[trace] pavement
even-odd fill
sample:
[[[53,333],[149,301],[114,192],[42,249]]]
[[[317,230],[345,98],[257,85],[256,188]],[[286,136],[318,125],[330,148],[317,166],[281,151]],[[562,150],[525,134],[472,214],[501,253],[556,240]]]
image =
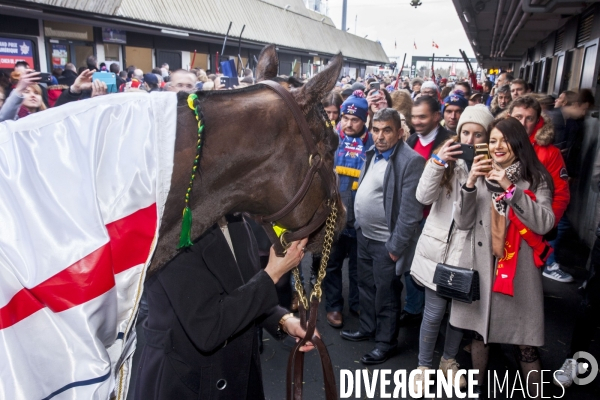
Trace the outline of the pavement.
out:
[[[545,344],[540,350],[542,368],[552,371],[544,374],[543,398],[555,398],[585,400],[600,400],[600,376],[587,386],[573,385],[564,392],[551,383],[553,371],[561,367],[565,359],[572,356],[569,352],[573,323],[579,300],[578,288],[586,277],[585,266],[589,250],[578,242],[575,235],[568,235],[569,239],[562,250],[557,253],[558,260],[577,280],[573,283],[565,284],[544,278],[545,310]],[[317,327],[332,359],[339,395],[340,369],[348,369],[353,372],[358,369],[366,369],[368,374],[372,375],[376,369],[388,369],[392,372],[402,369],[407,371],[407,375],[417,367],[418,351],[419,325],[401,328],[399,334],[399,344],[397,354],[384,363],[376,366],[365,366],[359,362],[362,355],[372,350],[374,342],[347,342],[339,336],[340,329],[334,329],[327,324],[323,298],[320,306]],[[285,400],[286,372],[289,351],[265,332],[263,340],[264,350],[261,357],[265,395],[268,400]],[[502,377],[508,372],[508,387],[518,389],[521,385],[514,383],[517,376],[518,364],[514,357],[512,346],[492,345],[489,369]],[[320,362],[315,350],[305,356],[304,387],[304,399],[316,400],[325,398]],[[457,360],[462,368],[471,368],[471,357],[464,349],[471,340],[465,335]],[[351,315],[346,306],[344,313],[344,329],[358,329],[359,324],[358,318]],[[502,394],[497,389],[496,393],[491,392],[489,398],[505,399],[512,398],[523,398],[522,392],[516,390],[511,393],[505,389]],[[434,357],[434,365],[438,365],[443,349],[443,334],[446,322],[444,320],[438,340]],[[311,257],[308,253],[302,264],[307,290],[311,289],[309,283]],[[598,331],[590,352],[600,361],[599,333]],[[373,397],[366,397],[364,384],[359,397],[352,394],[351,398],[382,398],[378,383]],[[347,299],[348,281],[346,265],[343,273],[344,287],[344,295]],[[394,387],[393,382],[388,389],[391,393]]]

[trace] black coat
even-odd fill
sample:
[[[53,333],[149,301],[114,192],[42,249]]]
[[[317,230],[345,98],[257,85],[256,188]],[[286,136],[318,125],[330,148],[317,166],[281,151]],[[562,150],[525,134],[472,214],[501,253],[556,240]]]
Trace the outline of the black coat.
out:
[[[144,326],[146,341],[140,360],[134,398],[141,400],[170,399],[264,399],[257,336],[257,325],[261,325],[277,337],[278,320],[288,311],[279,307],[274,283],[266,272],[260,270],[256,243],[248,224],[240,219],[230,219],[229,230],[235,252],[235,260],[220,228],[216,225],[207,231],[190,249],[183,252],[147,280],[145,287],[148,304],[148,319]]]
[[[66,69],[62,72],[62,75],[58,78],[58,82],[60,85],[64,85],[69,86],[73,85],[78,75],[76,72]]]
[[[451,138],[454,134],[441,125],[438,125],[438,132],[432,147],[432,151],[436,149],[443,143],[447,140]],[[418,139],[418,135],[415,133],[409,136],[406,142],[410,147],[414,149]]]

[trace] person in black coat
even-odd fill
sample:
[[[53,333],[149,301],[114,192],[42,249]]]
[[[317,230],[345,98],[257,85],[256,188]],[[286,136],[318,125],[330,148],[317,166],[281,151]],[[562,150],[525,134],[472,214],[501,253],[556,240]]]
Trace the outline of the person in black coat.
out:
[[[305,335],[298,319],[279,306],[275,284],[281,276],[301,262],[307,239],[292,243],[284,258],[276,257],[272,249],[267,268],[261,271],[256,241],[249,226],[241,217],[228,216],[206,232],[188,249],[180,253],[164,267],[148,278],[145,285],[148,307],[148,317],[144,327],[146,342],[141,355],[135,390],[135,399],[143,400],[160,399],[264,399],[256,330],[260,327],[267,329],[274,336],[280,338],[286,333],[297,338]],[[307,352],[314,347],[308,343],[302,350]]]

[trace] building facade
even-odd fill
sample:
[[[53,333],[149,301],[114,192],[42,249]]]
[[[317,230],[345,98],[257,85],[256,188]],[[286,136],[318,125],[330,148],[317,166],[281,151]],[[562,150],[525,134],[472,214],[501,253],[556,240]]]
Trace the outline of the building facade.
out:
[[[380,44],[336,29],[330,18],[306,8],[301,0],[234,0],[226,2],[211,0],[196,2],[189,0],[118,0],[98,2],[85,2],[32,0],[28,1],[0,1],[0,68],[11,69],[16,58],[30,57],[36,69],[47,73],[70,62],[79,67],[85,65],[85,58],[92,54],[105,63],[119,62],[122,67],[133,65],[147,72],[168,62],[171,69],[202,68],[214,72],[219,61],[233,59],[242,66],[253,68],[260,51],[266,44],[273,43],[277,45],[280,64],[279,74],[300,76],[304,74],[310,76],[323,68],[332,56],[341,51],[344,56],[344,71],[363,77],[367,66],[389,62]],[[21,49],[30,50],[24,54]]]

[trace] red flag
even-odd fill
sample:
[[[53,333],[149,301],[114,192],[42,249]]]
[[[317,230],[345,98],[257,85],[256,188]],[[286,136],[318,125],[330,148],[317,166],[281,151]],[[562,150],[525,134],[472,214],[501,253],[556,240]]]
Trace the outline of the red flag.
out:
[[[439,48],[439,46],[435,43],[436,42],[432,40],[432,47],[437,48]]]
[[[413,44],[414,44],[414,49],[417,49],[417,46],[415,40]]]

